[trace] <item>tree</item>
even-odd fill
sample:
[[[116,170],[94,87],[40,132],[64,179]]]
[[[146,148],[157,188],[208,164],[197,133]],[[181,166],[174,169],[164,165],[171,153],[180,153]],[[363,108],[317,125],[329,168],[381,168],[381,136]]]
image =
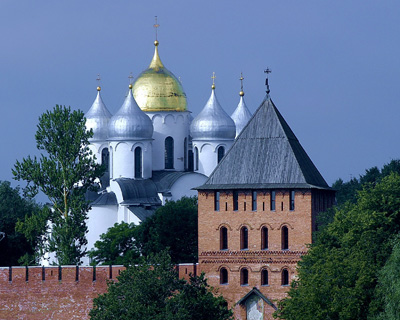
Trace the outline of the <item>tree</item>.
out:
[[[136,237],[140,251],[144,255],[148,255],[151,253],[157,253],[163,250],[168,249],[172,259],[173,263],[192,262],[197,262],[197,198],[192,198],[184,197],[177,201],[169,201],[162,207],[156,210],[155,214],[146,220],[137,228]]]
[[[18,221],[26,216],[29,217],[39,212],[40,206],[30,199],[23,198],[20,194],[19,188],[12,188],[10,182],[6,181],[0,181],[0,231],[5,233],[4,238],[0,243],[0,266],[9,266],[23,264],[34,264],[34,259],[32,259],[34,252],[34,242],[32,247],[31,243],[24,237],[24,235],[16,231],[16,225]]]
[[[122,222],[119,224],[115,223],[113,227],[109,228],[106,233],[101,235],[99,240],[94,243],[95,249],[89,250],[89,256],[93,261],[93,265],[102,264],[108,265],[113,264],[129,265],[136,262],[140,255],[138,248],[136,247],[135,232],[137,227],[133,223],[129,224]]]
[[[281,301],[276,316],[285,320],[320,319],[365,319],[380,312],[383,304],[382,295],[377,295],[376,287],[379,272],[385,264],[391,253],[394,239],[400,230],[400,175],[392,173],[375,185],[367,184],[358,194],[356,204],[348,203],[336,209],[333,221],[318,234],[307,255],[298,264],[298,280],[293,282],[288,298]]]
[[[27,185],[23,192],[30,197],[34,197],[40,190],[47,196],[52,206],[51,210],[45,207],[41,217],[47,217],[51,230],[50,234],[42,224],[36,224],[35,217],[29,218],[21,225],[21,230],[33,229],[42,234],[41,251],[54,252],[59,264],[79,264],[81,258],[85,253],[87,227],[85,221],[90,207],[84,196],[86,191],[94,186],[95,179],[102,175],[104,168],[97,164],[89,148],[89,138],[93,135],[92,131],[86,131],[84,114],[80,111],[73,111],[69,108],[57,105],[52,111],[48,111],[40,116],[35,137],[38,149],[42,152],[40,158],[27,156],[21,162],[17,161],[13,170],[14,179],[27,181]]]
[[[178,277],[169,255],[164,251],[156,255],[151,255],[143,260],[139,265],[128,267],[118,278],[118,282],[109,282],[108,287],[108,292],[95,298],[93,302],[94,308],[89,312],[92,320],[124,319],[149,320],[179,319],[192,320],[209,319],[220,320],[231,319],[232,312],[227,309],[225,300],[221,296],[215,297],[203,276],[197,277],[192,277],[189,283]]]

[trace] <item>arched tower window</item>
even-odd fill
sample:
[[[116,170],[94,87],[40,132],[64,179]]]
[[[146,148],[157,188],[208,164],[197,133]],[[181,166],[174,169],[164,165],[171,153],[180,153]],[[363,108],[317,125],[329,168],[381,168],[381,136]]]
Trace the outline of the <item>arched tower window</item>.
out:
[[[113,178],[113,160],[114,162],[113,157],[113,149],[111,146],[109,152],[110,152],[109,157],[109,166],[110,174],[110,178]]]
[[[243,287],[243,285],[248,285],[248,270],[246,268],[242,268],[244,269],[241,269],[240,276],[240,283]]]
[[[217,152],[218,155],[216,156],[218,157],[217,160],[218,158],[217,163],[219,163],[221,161],[225,154],[225,148],[223,146],[219,146],[221,147],[218,147]]]
[[[195,160],[194,158],[195,166],[195,171],[198,171],[199,169],[199,152],[197,147],[195,147],[194,150],[194,156]]]
[[[103,148],[101,154],[101,164],[105,166],[106,168],[106,172],[109,172],[109,152],[108,148]]]
[[[268,228],[264,226],[261,230],[261,249],[264,250],[268,249]]]
[[[281,244],[282,250],[287,250],[289,249],[289,245],[288,228],[285,226],[284,225],[281,229]]]
[[[140,147],[136,147],[135,150],[134,155],[135,159],[134,160],[135,166],[135,170],[134,175],[136,179],[141,178],[142,178],[142,148]]]
[[[240,245],[241,250],[245,250],[248,249],[248,228],[244,226],[244,227],[241,228],[240,235]]]
[[[188,170],[188,150],[187,139],[185,136],[184,143],[184,170]]]
[[[289,273],[287,269],[283,269],[282,271],[281,278],[282,276],[281,283],[284,286],[289,285]]]
[[[264,269],[261,272],[261,285],[263,286],[267,286],[269,284],[268,281],[268,270]]]
[[[220,230],[220,250],[227,250],[228,248],[228,231],[226,227],[221,227]]]
[[[220,271],[220,284],[228,284],[228,272],[226,268],[221,268]]]
[[[174,167],[174,142],[173,138],[169,136],[165,140],[165,169],[173,169]]]

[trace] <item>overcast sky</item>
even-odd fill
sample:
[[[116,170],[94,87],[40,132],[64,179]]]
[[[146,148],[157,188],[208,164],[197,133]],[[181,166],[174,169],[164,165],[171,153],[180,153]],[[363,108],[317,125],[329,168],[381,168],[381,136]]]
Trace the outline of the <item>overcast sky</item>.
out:
[[[399,136],[400,96],[399,82],[400,68],[400,1],[321,1],[217,0],[187,1],[130,1],[74,0],[64,1],[0,0],[0,92],[2,155],[0,159],[0,180],[12,180],[11,169],[17,159],[37,154],[34,136],[39,115],[58,104],[68,105],[75,109],[88,110],[96,96],[97,74],[101,75],[102,97],[110,112],[114,114],[122,104],[128,85],[130,71],[135,76],[148,67],[154,51],[154,15],[158,16],[159,27],[158,34],[160,56],[165,66],[181,79],[188,98],[188,108],[196,116],[209,98],[212,72],[216,73],[216,94],[220,103],[230,115],[239,103],[240,71],[244,76],[245,101],[253,114],[265,96],[264,68],[271,68],[270,83],[272,99],[329,185],[340,177],[345,180],[358,176],[373,165],[380,167],[391,160],[400,158]]]

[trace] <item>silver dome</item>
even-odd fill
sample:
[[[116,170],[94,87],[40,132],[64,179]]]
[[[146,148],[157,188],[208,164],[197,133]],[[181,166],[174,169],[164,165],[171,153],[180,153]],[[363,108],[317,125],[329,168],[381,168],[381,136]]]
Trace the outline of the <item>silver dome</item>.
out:
[[[136,140],[151,139],[153,134],[153,124],[150,118],[140,109],[132,95],[132,90],[130,89],[126,98],[122,106],[116,114],[111,119],[108,132],[109,140]]]
[[[239,103],[237,107],[231,116],[231,117],[235,123],[236,127],[236,137],[239,135],[242,130],[246,125],[252,116],[252,115],[245,104],[243,94],[242,96],[241,94]]]
[[[98,91],[96,98],[88,112],[85,114],[86,120],[86,127],[88,130],[92,129],[94,134],[92,138],[89,139],[89,141],[103,141],[107,140],[108,136],[108,128],[109,122],[112,116],[108,109],[106,107],[101,98],[100,91]]]
[[[215,90],[213,87],[211,95],[208,101],[203,109],[195,118],[192,122],[190,127],[191,135],[194,140],[233,140],[235,137],[236,130],[234,121],[230,118],[228,114],[223,110],[218,101],[215,94]]]

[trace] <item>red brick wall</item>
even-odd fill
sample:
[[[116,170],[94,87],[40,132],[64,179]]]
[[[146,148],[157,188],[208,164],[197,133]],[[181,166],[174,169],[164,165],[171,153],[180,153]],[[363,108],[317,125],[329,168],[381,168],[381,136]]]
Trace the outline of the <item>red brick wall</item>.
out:
[[[96,280],[93,281],[93,267],[80,267],[78,271],[79,280],[76,282],[76,267],[72,266],[62,267],[62,280],[58,281],[59,267],[45,267],[45,280],[42,280],[42,267],[28,267],[28,281],[26,281],[26,267],[13,267],[11,277],[12,281],[9,281],[10,273],[9,268],[0,268],[0,319],[24,319],[35,320],[52,319],[56,320],[60,319],[89,319],[88,313],[92,307],[92,301],[98,294],[105,293],[107,289],[107,282],[110,278],[110,270],[108,266],[104,266],[96,267]],[[125,268],[120,266],[112,266],[112,280]]]
[[[319,212],[331,206],[334,200],[334,193],[329,191],[317,191],[300,189],[295,191],[295,210],[290,210],[290,190],[276,190],[276,207],[275,211],[270,211],[270,190],[257,190],[257,210],[252,212],[252,195],[251,190],[239,191],[238,200],[238,211],[233,211],[233,192],[220,190],[220,211],[214,211],[214,191],[200,191],[198,197],[199,201],[199,263],[198,272],[205,272],[211,286],[218,288],[228,302],[229,306],[234,308],[236,319],[246,319],[245,307],[235,305],[242,298],[254,287],[258,289],[275,304],[281,299],[285,297],[289,286],[282,286],[282,269],[288,270],[290,282],[296,275],[296,267],[298,262],[307,251],[307,244],[312,243],[312,233],[316,226],[316,218]],[[220,250],[220,229],[223,225],[228,231],[228,250]],[[241,250],[240,231],[243,226],[248,227],[248,250]],[[268,250],[261,250],[261,228],[264,226],[268,228]],[[289,250],[282,250],[282,226],[288,227],[289,239]],[[241,285],[240,274],[243,267],[249,271],[248,280],[248,285]],[[228,272],[228,284],[220,284],[220,268],[226,268]],[[268,270],[268,285],[261,285],[261,269]],[[272,319],[273,308],[264,303],[264,310],[266,319]]]

